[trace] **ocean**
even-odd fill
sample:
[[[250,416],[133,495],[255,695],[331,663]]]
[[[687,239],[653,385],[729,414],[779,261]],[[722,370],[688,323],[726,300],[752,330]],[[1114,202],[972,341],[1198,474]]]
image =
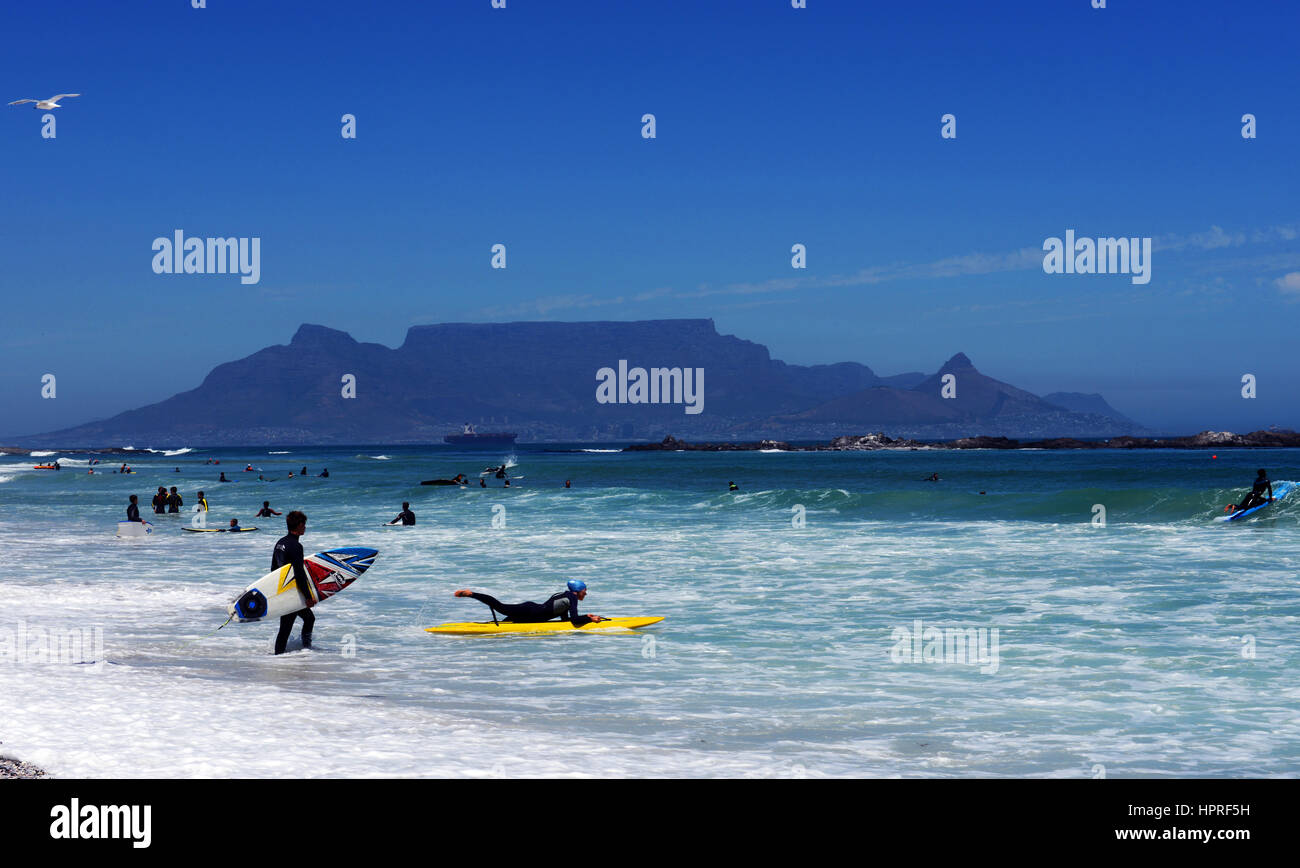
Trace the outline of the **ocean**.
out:
[[[624,453],[575,443],[472,453],[439,446],[198,448],[129,456],[136,475],[113,474],[123,456],[106,456],[91,476],[84,457],[60,453],[61,472],[32,470],[52,455],[0,457],[0,592],[0,751],[67,777],[499,776],[968,777],[1294,776],[1300,772],[1300,592],[1300,497],[1289,498],[1240,523],[1215,521],[1265,466],[1274,481],[1300,479],[1300,450],[1145,451],[919,451],[852,453]],[[273,656],[274,623],[223,624],[226,605],[266,571],[284,519],[254,519],[261,502],[308,513],[307,553],[351,545],[379,549],[374,568],[316,609],[315,648]],[[573,577],[590,585],[584,610],[603,615],[663,615],[661,624],[627,635],[446,637],[422,629],[448,621],[487,620],[487,608],[451,594],[467,587],[510,601],[546,599]],[[507,458],[515,463],[513,487],[421,487],[420,480],[477,473]],[[198,488],[208,494],[211,527],[235,518],[260,530],[244,535],[182,533]],[[147,539],[114,538],[131,492],[157,528]],[[186,514],[153,517],[148,504],[158,485],[179,487]],[[383,528],[407,500],[419,519],[415,528]]]

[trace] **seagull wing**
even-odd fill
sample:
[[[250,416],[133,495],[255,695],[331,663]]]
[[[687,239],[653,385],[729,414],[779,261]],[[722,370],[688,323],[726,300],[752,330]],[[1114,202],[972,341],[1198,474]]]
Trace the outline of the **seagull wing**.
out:
[[[63,98],[72,97],[79,97],[81,94],[70,93],[66,94],[58,94],[53,97],[48,101],[52,102],[56,102]]]
[[[34,103],[38,100],[28,99],[22,99],[10,103],[7,105],[16,105],[28,103]]]

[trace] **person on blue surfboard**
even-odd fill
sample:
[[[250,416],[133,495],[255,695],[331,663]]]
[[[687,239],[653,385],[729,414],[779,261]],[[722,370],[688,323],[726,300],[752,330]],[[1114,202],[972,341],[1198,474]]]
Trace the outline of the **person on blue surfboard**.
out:
[[[302,618],[302,647],[310,650],[315,618],[309,607],[311,601],[309,579],[305,569],[303,549],[299,539],[305,532],[307,517],[303,512],[294,509],[286,515],[287,534],[276,543],[272,560],[272,570],[291,563],[296,586],[303,599],[304,605],[302,609],[281,617],[279,630],[275,642],[275,655],[284,653],[296,618]]]
[[[1225,507],[1225,512],[1233,513],[1247,510],[1260,505],[1273,502],[1273,490],[1265,469],[1259,469],[1251,490],[1241,504],[1231,504]]]
[[[608,619],[594,615],[579,615],[578,603],[586,598],[587,592],[586,583],[577,579],[568,581],[566,590],[553,595],[544,604],[530,601],[516,604],[505,604],[491,596],[464,589],[455,591],[453,596],[472,598],[489,606],[493,613],[494,622],[497,613],[516,623],[537,623],[556,619],[567,620],[575,627]]]

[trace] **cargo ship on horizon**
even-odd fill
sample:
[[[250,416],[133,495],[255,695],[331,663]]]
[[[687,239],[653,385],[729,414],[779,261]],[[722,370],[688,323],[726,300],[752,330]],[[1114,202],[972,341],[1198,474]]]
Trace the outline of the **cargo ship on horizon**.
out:
[[[514,432],[477,432],[472,424],[466,422],[460,434],[449,434],[444,437],[444,442],[453,445],[473,447],[496,447],[513,445],[518,435]]]

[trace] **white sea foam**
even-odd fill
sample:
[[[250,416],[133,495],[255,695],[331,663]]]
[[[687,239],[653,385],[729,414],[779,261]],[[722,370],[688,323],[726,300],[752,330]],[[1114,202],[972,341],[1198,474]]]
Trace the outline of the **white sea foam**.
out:
[[[56,455],[57,453],[53,451],[34,451],[30,453],[30,457],[47,457]]]
[[[208,486],[214,517],[247,516],[269,494],[275,509],[303,508],[310,516],[307,551],[362,544],[381,551],[373,570],[317,610],[316,650],[276,658],[269,652],[276,624],[232,624],[212,636],[231,598],[266,570],[281,518],[248,535],[182,533],[189,516],[157,517],[151,538],[127,541],[111,537],[128,493],[146,493],[172,469],[158,458],[139,465],[159,478],[21,472],[16,463],[0,504],[0,542],[7,554],[0,632],[19,620],[52,628],[102,627],[108,661],[105,666],[0,665],[2,749],[65,776],[485,775],[604,774],[731,776],[962,775],[1085,777],[1098,762],[1112,775],[1293,776],[1300,771],[1300,690],[1294,686],[1295,570],[1300,561],[1300,511],[1286,499],[1257,524],[1212,522],[1224,482],[1198,486],[1199,466],[1159,496],[1083,479],[1096,456],[943,455],[942,487],[919,484],[937,458],[807,455],[798,464],[752,459],[739,497],[722,492],[738,461],[731,455],[646,456],[596,463],[571,455],[529,455],[531,490],[413,491],[400,466],[354,459],[350,451],[330,453],[331,485]],[[591,586],[583,610],[605,615],[661,615],[668,619],[644,635],[457,638],[428,635],[421,628],[444,622],[487,619],[486,608],[450,593],[465,586],[511,601],[546,598],[573,577]],[[1000,630],[1000,669],[992,676],[961,664],[893,662],[892,631],[926,625]],[[283,754],[283,729],[300,721],[305,736],[331,745],[309,759]],[[1045,487],[1062,502],[1043,518],[1001,515]],[[381,527],[404,497],[412,500],[420,525],[400,531]],[[973,491],[1008,487],[1006,467],[1027,467],[1025,486],[983,500]],[[1151,474],[1150,463],[1185,459],[1121,454],[1102,459]],[[1111,526],[1092,527],[1088,505],[1107,502]],[[78,506],[69,514],[31,508],[53,497]],[[585,466],[582,490],[559,488]]]

